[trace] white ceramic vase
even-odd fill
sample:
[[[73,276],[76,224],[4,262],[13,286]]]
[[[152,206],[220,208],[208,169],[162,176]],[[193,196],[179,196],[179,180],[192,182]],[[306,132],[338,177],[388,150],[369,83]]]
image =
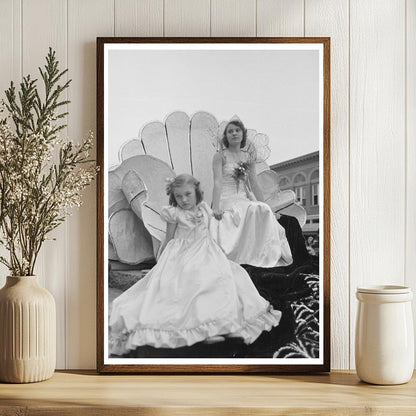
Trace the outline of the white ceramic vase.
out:
[[[0,315],[1,319],[0,332],[0,381],[12,383],[23,383],[36,382],[48,379],[53,375],[56,363],[56,315],[54,298],[48,291],[40,286],[36,276],[24,276],[20,277],[8,276],[5,285],[0,291]]]
[[[413,296],[410,288],[402,286],[375,286],[367,288],[358,288],[356,295],[359,302],[356,327],[355,352],[355,361],[357,374],[361,380],[368,383],[384,385],[402,384],[408,382],[412,376],[414,365],[414,334],[411,301]]]

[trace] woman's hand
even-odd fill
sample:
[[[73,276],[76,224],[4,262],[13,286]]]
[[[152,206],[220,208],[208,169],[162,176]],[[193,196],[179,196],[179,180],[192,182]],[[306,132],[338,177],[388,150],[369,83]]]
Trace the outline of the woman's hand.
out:
[[[213,210],[213,214],[215,219],[220,220],[221,220],[223,215],[223,211],[218,209],[219,210]]]

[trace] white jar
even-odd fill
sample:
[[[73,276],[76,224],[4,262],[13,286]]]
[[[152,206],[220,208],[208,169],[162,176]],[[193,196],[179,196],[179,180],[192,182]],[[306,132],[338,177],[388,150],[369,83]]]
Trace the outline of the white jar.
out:
[[[408,382],[412,376],[414,365],[414,334],[411,302],[413,295],[410,288],[402,286],[373,286],[366,288],[358,288],[356,295],[359,301],[356,328],[355,351],[355,361],[357,374],[361,380],[368,383],[385,385],[394,384],[400,384]]]

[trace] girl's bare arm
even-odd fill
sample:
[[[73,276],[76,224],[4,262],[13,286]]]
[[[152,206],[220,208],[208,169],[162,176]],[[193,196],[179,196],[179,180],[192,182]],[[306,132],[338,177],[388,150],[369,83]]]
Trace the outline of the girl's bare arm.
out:
[[[177,223],[167,223],[166,236],[166,237],[159,250],[159,258],[169,241],[173,239],[177,227]]]

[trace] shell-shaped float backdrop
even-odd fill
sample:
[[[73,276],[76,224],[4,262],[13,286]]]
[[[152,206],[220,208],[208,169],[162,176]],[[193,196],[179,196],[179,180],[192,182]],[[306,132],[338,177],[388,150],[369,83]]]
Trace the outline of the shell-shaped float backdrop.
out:
[[[182,173],[188,173],[196,177],[201,183],[205,201],[210,205],[213,185],[212,164],[213,155],[221,148],[220,141],[226,122],[218,123],[214,116],[206,112],[199,112],[190,117],[184,112],[178,111],[170,114],[164,122],[157,121],[146,124],[139,133],[139,138],[130,140],[123,144],[119,150],[119,165],[111,167],[108,173],[109,239],[109,259],[120,261],[127,264],[138,264],[154,257],[165,235],[166,225],[159,215],[162,206],[168,204],[168,198],[165,191],[166,179]],[[301,226],[305,225],[306,215],[304,208],[297,204],[293,191],[279,191],[278,182],[278,174],[270,169],[266,162],[270,153],[267,136],[252,129],[248,129],[247,151],[256,155],[256,169],[259,183],[263,191],[266,201],[274,211],[297,217]]]

